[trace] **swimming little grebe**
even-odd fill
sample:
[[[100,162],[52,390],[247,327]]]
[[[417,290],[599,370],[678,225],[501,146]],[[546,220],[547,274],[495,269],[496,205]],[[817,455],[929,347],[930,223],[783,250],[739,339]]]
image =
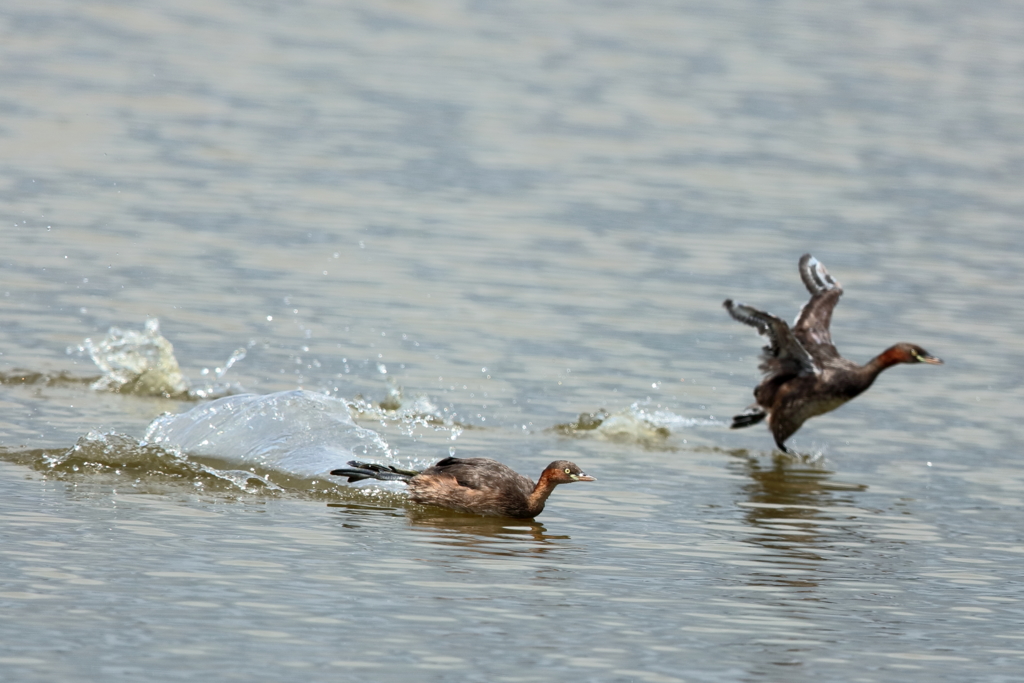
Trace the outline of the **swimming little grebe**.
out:
[[[348,477],[349,483],[366,479],[397,480],[406,482],[412,500],[417,503],[443,507],[458,511],[483,515],[522,518],[531,518],[541,513],[548,497],[557,485],[581,481],[595,481],[594,477],[586,475],[575,463],[563,460],[553,462],[547,466],[536,483],[499,462],[484,458],[464,458],[448,457],[421,472],[400,469],[392,466],[354,461],[348,463],[350,467],[331,471],[332,475]]]
[[[734,416],[731,429],[746,427],[768,418],[768,425],[780,450],[789,452],[783,443],[808,419],[831,411],[868,389],[882,371],[898,363],[917,363],[942,364],[941,360],[930,355],[920,347],[909,343],[896,344],[861,366],[840,356],[832,342],[829,329],[833,309],[843,292],[841,286],[827,271],[823,265],[808,253],[798,261],[801,277],[812,297],[801,310],[792,329],[782,320],[766,312],[727,299],[723,305],[734,319],[756,328],[771,343],[764,347],[760,368],[766,375],[754,391],[756,402],[739,415]]]

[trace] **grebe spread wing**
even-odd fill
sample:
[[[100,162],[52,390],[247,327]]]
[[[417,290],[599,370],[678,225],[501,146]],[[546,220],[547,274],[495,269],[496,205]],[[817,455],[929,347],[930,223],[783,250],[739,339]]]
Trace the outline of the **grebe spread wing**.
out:
[[[791,330],[786,322],[771,314],[740,303],[736,303],[729,299],[722,304],[734,319],[757,329],[759,333],[767,337],[770,343],[763,348],[761,370],[770,376],[815,374],[816,369],[813,359]]]
[[[831,339],[830,324],[833,310],[843,292],[841,285],[829,274],[822,263],[809,254],[805,254],[800,258],[799,269],[801,277],[812,298],[803,306],[794,324],[793,333],[812,357],[819,361],[840,357]]]

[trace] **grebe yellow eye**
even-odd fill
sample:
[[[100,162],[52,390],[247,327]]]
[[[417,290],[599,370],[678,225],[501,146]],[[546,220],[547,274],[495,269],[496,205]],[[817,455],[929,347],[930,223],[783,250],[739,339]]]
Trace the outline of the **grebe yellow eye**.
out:
[[[564,472],[567,474],[570,474],[571,472],[570,468],[565,468]]]

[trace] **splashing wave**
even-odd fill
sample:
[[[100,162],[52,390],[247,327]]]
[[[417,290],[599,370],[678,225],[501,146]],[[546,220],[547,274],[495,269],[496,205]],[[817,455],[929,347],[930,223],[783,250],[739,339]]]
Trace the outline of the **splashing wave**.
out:
[[[181,414],[164,414],[150,423],[142,440],[124,434],[93,431],[79,438],[71,449],[0,449],[0,459],[22,464],[60,480],[88,482],[141,492],[162,493],[183,487],[193,491],[265,495],[287,494],[341,500],[356,500],[394,506],[403,499],[395,494],[401,487],[352,488],[325,474],[354,458],[386,461],[393,458],[390,447],[378,432],[355,425],[347,402],[309,391],[297,390],[265,395],[234,395],[205,403]]]
[[[92,390],[191,400],[209,399],[242,392],[240,386],[220,382],[225,372],[247,355],[244,348],[237,349],[221,368],[216,368],[215,375],[218,382],[195,388],[181,370],[172,345],[160,332],[158,319],[152,318],[147,320],[143,331],[111,327],[105,337],[96,343],[88,337],[78,347],[68,347],[68,353],[87,354],[103,373],[99,378],[90,378]],[[28,383],[26,373],[20,373],[26,377],[21,383]]]
[[[182,414],[166,414],[153,421],[146,430],[144,441],[173,452],[195,457],[208,457],[246,467],[256,467],[302,478],[321,477],[352,458],[391,458],[391,450],[381,434],[356,425],[351,416],[347,402],[303,389],[265,395],[244,394],[225,397],[198,406]]]
[[[672,435],[694,426],[723,426],[722,422],[713,418],[688,418],[661,408],[651,410],[636,401],[626,409],[611,414],[603,409],[588,413],[581,413],[575,421],[553,426],[551,430],[567,436],[580,437],[594,437],[623,442],[633,442],[650,447],[663,445]]]

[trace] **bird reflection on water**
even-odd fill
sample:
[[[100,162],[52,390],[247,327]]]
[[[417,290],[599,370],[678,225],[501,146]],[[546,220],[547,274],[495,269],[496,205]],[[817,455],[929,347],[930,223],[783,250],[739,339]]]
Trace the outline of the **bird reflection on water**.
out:
[[[746,509],[742,520],[755,532],[743,540],[769,552],[764,557],[765,566],[750,577],[751,585],[817,586],[821,578],[815,574],[831,556],[830,546],[838,540],[836,533],[842,531],[857,535],[861,522],[849,520],[858,513],[864,512],[850,494],[868,489],[865,485],[840,482],[831,479],[834,473],[824,467],[784,458],[774,458],[768,466],[756,457],[745,455],[730,465],[730,469],[741,470],[751,480],[742,488],[748,500],[739,504]]]
[[[537,541],[543,541],[570,538],[565,535],[549,535],[545,526],[535,520],[525,520],[490,517],[430,509],[422,511],[409,511],[408,518],[414,526],[419,527],[473,534],[488,537],[513,538],[527,536]]]
[[[406,516],[412,530],[425,533],[427,541],[433,544],[460,548],[489,556],[524,557],[544,554],[554,550],[566,550],[572,545],[564,543],[572,538],[565,534],[549,534],[546,527],[538,521],[476,515],[417,506],[409,506],[404,508],[377,507],[347,503],[328,503],[328,507],[342,509],[347,513],[357,516],[385,513],[394,516]],[[343,526],[356,526],[346,522]]]

